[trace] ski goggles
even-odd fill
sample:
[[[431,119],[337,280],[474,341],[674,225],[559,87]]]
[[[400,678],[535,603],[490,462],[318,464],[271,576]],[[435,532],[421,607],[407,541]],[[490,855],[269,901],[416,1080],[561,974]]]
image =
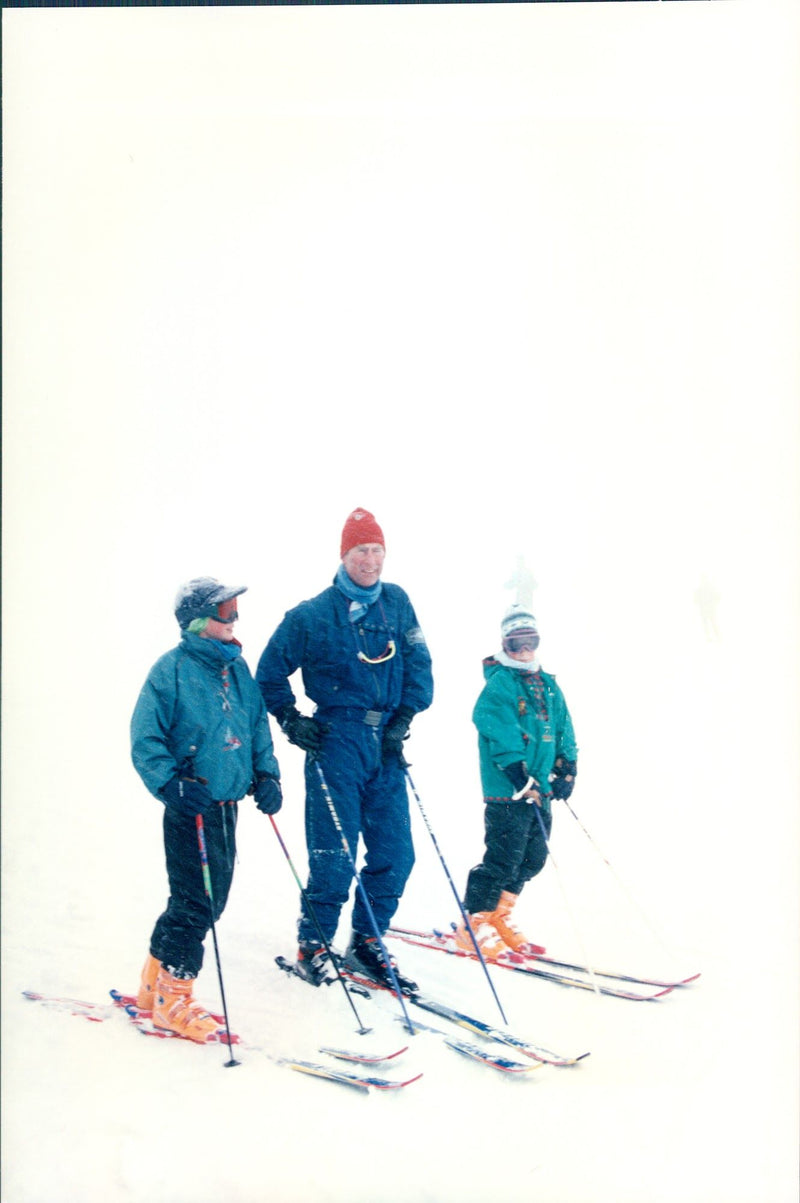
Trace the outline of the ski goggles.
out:
[[[503,641],[503,645],[505,650],[510,653],[520,652],[526,650],[534,651],[538,648],[540,641],[539,635],[533,631],[518,631],[506,636]]]
[[[234,623],[238,620],[238,615],[237,598],[232,599],[219,603],[213,608],[215,612],[212,616],[215,620],[226,625]]]

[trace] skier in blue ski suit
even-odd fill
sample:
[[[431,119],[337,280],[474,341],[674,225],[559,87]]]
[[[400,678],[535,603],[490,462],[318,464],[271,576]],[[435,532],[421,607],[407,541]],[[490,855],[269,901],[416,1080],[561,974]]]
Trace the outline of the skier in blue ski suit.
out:
[[[354,510],[345,523],[340,550],[342,561],[332,586],[288,612],[265,647],[255,676],[267,707],[291,742],[305,750],[306,834],[309,863],[307,895],[314,913],[302,901],[299,928],[298,970],[315,985],[324,978],[326,953],[316,923],[330,945],[353,880],[352,867],[326,797],[319,773],[320,768],[353,859],[362,835],[367,854],[361,877],[380,934],[388,928],[414,863],[402,744],[414,716],[430,706],[433,694],[431,658],[411,602],[401,587],[380,581],[385,545],[382,531],[368,510]],[[353,936],[346,956],[381,981],[388,973],[361,894],[357,889],[352,918]],[[299,714],[289,679],[299,667],[306,696],[317,705],[313,718]]]

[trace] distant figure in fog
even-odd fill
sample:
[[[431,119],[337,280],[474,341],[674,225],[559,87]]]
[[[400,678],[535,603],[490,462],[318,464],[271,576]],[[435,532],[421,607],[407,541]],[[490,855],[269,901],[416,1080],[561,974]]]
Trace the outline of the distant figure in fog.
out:
[[[515,589],[515,601],[529,610],[533,607],[533,596],[537,583],[532,573],[525,563],[524,557],[519,556],[515,570],[505,587],[507,589]]]
[[[718,642],[720,635],[716,617],[717,608],[720,601],[720,594],[708,577],[704,573],[700,584],[694,593],[694,599],[700,612],[704,631],[707,641]]]

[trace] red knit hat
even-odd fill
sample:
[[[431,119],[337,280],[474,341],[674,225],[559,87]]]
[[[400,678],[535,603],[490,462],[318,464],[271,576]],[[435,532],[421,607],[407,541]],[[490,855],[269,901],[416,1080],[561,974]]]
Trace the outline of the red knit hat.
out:
[[[352,548],[363,544],[378,543],[385,548],[385,541],[383,533],[373,514],[362,508],[357,508],[348,517],[343,528],[341,540],[340,557],[343,558]]]

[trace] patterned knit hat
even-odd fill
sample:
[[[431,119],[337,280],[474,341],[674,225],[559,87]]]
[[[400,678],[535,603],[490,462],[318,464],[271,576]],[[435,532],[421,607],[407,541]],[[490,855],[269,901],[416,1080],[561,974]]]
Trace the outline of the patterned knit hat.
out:
[[[501,625],[501,633],[503,640],[513,634],[538,634],[538,629],[536,619],[529,609],[518,603],[514,603],[507,611],[503,618]]]
[[[354,547],[364,544],[377,543],[385,548],[385,541],[383,533],[372,513],[361,508],[357,508],[348,516],[342,532],[340,554],[341,559]]]

